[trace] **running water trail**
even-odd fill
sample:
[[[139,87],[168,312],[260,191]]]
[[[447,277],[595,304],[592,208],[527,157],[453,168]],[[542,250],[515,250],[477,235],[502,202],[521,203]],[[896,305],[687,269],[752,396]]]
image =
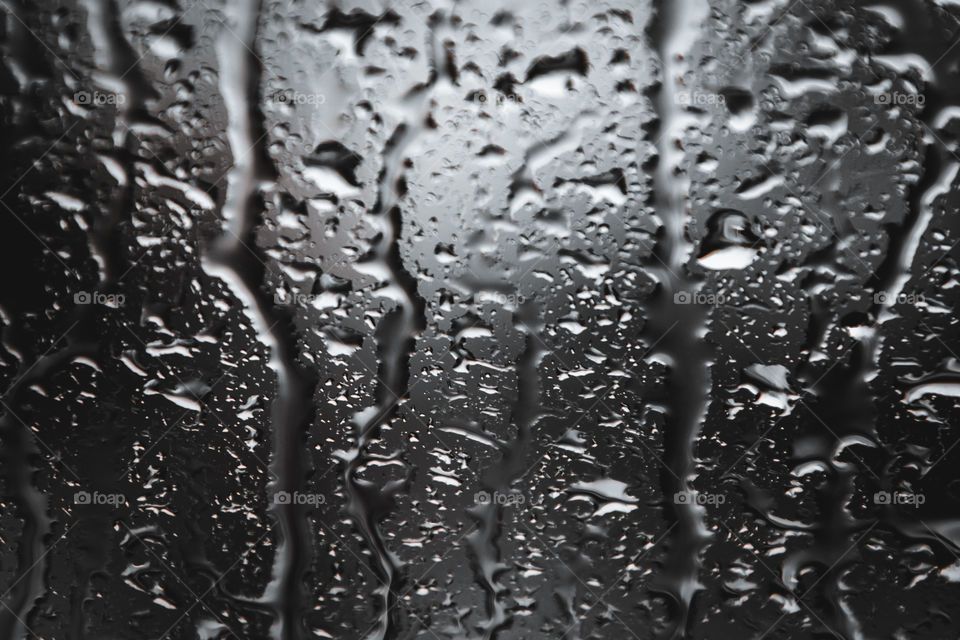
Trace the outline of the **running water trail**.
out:
[[[54,348],[30,362],[21,362],[21,368],[3,397],[5,415],[0,420],[0,435],[5,441],[4,465],[24,515],[23,537],[26,542],[21,545],[20,562],[24,570],[17,582],[9,588],[11,605],[0,608],[0,637],[19,638],[27,633],[26,620],[32,607],[44,594],[49,549],[45,541],[53,529],[46,497],[37,487],[32,460],[46,458],[17,414],[22,391],[56,373],[80,355],[97,360],[100,335],[94,304],[77,308],[77,319],[62,338],[68,344],[60,349]],[[120,239],[121,223],[133,208],[133,164],[138,141],[131,131],[133,123],[145,119],[144,104],[150,93],[149,84],[140,72],[139,61],[119,27],[119,13],[114,0],[86,0],[83,4],[86,11],[87,29],[94,44],[99,72],[98,81],[120,96],[112,139],[125,175],[118,196],[94,218],[89,247],[97,268],[96,292],[114,291],[126,268]],[[93,512],[86,516],[85,525],[102,543],[110,538],[114,522]],[[15,40],[13,57],[22,60],[24,69],[30,68],[28,42]],[[111,475],[102,473],[105,467],[97,466],[84,475],[83,481],[94,479],[105,489]],[[78,562],[77,583],[87,585],[93,573],[103,567],[81,569]],[[81,613],[70,622],[75,635],[85,625]],[[7,7],[15,17],[14,25],[24,25],[14,5]],[[14,331],[8,342],[16,342],[18,332]],[[106,553],[101,545],[96,551],[103,557]],[[46,540],[49,546],[60,540]],[[14,326],[6,320],[4,326]]]
[[[938,75],[951,67],[951,61],[944,57],[951,47],[929,35],[934,25],[923,7],[906,8],[903,3],[880,3],[876,6],[886,8],[901,34],[912,35],[910,50],[902,49],[894,37],[894,45],[873,61],[895,69],[915,66],[920,59],[927,62],[920,74],[931,82],[924,88],[926,106],[918,110],[917,117],[927,125],[921,141],[918,183],[911,187],[908,211],[903,219],[887,221],[888,252],[865,287],[874,297],[869,309],[874,324],[860,333],[846,356],[849,361],[832,367],[822,374],[808,364],[799,372],[800,379],[820,378],[809,387],[814,397],[811,401],[814,424],[822,421],[836,439],[820,456],[833,462],[835,471],[824,494],[825,514],[816,529],[814,547],[792,555],[784,564],[784,583],[791,587],[797,585],[800,568],[812,561],[831,567],[851,553],[851,538],[860,539],[873,525],[852,516],[849,507],[855,501],[857,474],[866,474],[884,490],[889,479],[880,476],[857,454],[844,454],[847,460],[839,460],[841,451],[850,444],[873,446],[883,443],[876,427],[882,417],[878,410],[876,383],[880,373],[885,340],[902,338],[893,328],[899,316],[894,307],[902,306],[925,238],[935,217],[937,200],[946,195],[955,182],[960,165],[942,140],[950,138],[942,129],[953,114],[957,91],[936,81]],[[824,616],[825,623],[843,630],[850,637],[862,637],[862,624],[843,597],[842,570],[822,586],[833,618]],[[811,327],[824,328],[840,320],[814,305],[811,311]],[[926,43],[917,52],[916,42]],[[818,344],[822,334],[810,344]],[[928,535],[921,527],[921,537]]]
[[[381,488],[360,478],[359,473],[364,461],[364,450],[387,422],[398,416],[401,405],[407,399],[410,373],[409,362],[418,336],[423,329],[424,317],[423,304],[416,289],[416,282],[404,269],[401,254],[402,215],[399,205],[380,205],[374,211],[380,224],[381,238],[375,253],[379,272],[388,274],[390,282],[376,294],[393,305],[381,319],[376,338],[380,363],[375,404],[354,414],[353,421],[357,428],[357,444],[346,457],[344,480],[347,497],[347,511],[375,555],[375,569],[382,583],[376,588],[382,609],[375,633],[381,639],[388,637],[392,628],[390,614],[393,609],[398,574],[402,567],[399,558],[387,549],[378,524],[379,518],[390,509],[393,494],[401,487],[394,484]],[[387,161],[382,178],[384,184],[393,174],[393,166],[402,161],[403,151],[414,138],[400,132],[386,156]]]
[[[269,366],[277,375],[276,395],[271,404],[271,422],[274,434],[274,452],[271,469],[275,479],[273,489],[293,494],[301,488],[305,476],[304,439],[311,424],[313,383],[296,360],[296,335],[284,333],[289,321],[260,289],[264,279],[262,259],[254,254],[253,231],[263,204],[262,195],[273,183],[274,173],[264,147],[263,124],[255,106],[258,93],[260,68],[254,50],[260,10],[259,0],[241,0],[232,14],[236,23],[222,29],[217,50],[220,67],[220,88],[228,115],[227,132],[233,163],[227,174],[227,188],[222,213],[226,228],[202,253],[202,267],[209,276],[222,280],[239,300],[260,341],[270,349]],[[304,590],[303,585],[304,568],[309,566],[306,517],[302,507],[292,499],[285,504],[274,503],[272,511],[280,526],[281,536],[275,558],[272,578],[263,599],[274,608],[277,617],[272,633],[274,638],[293,640],[303,637]]]
[[[531,300],[523,303],[516,312],[517,318],[524,329],[524,346],[517,360],[517,393],[512,407],[510,419],[518,434],[513,442],[499,444],[503,458],[500,464],[493,467],[483,477],[484,488],[492,498],[475,509],[480,523],[478,529],[466,537],[477,558],[479,580],[487,592],[488,618],[480,625],[484,640],[491,640],[497,637],[497,632],[510,624],[511,615],[501,598],[506,591],[497,580],[497,574],[509,568],[502,560],[497,541],[502,530],[504,510],[509,507],[493,498],[499,495],[505,495],[513,490],[512,484],[524,475],[533,430],[539,415],[539,365],[546,351],[537,334],[543,328],[536,302]]]
[[[897,35],[888,50],[874,61],[895,70],[914,67],[926,82],[918,116],[925,127],[922,140],[921,166],[923,174],[919,183],[912,190],[908,217],[895,233],[891,233],[887,259],[877,268],[874,290],[881,295],[876,325],[882,325],[892,318],[891,308],[901,296],[911,276],[911,271],[923,239],[934,217],[936,200],[950,191],[960,172],[960,163],[953,148],[948,148],[948,140],[957,143],[948,126],[960,113],[956,105],[960,97],[960,91],[953,77],[960,60],[960,50],[953,35],[946,36],[936,30],[940,27],[932,11],[918,0],[895,2],[883,0],[875,6],[887,9],[895,18]],[[875,340],[873,348],[874,356],[878,358],[881,340]],[[877,362],[871,358],[870,363],[876,366]]]
[[[101,71],[100,82],[116,93],[118,100],[113,137],[114,150],[123,175],[119,194],[105,211],[94,222],[94,232],[91,236],[91,248],[98,265],[103,288],[117,285],[116,279],[121,278],[127,270],[120,248],[123,244],[121,237],[122,229],[121,222],[134,210],[135,176],[134,164],[140,140],[133,133],[134,124],[151,121],[146,110],[146,102],[153,94],[150,84],[140,70],[140,58],[135,53],[122,32],[118,8],[113,0],[86,0],[88,30],[95,47],[97,65]]]
[[[680,79],[689,66],[684,60],[698,37],[701,23],[707,16],[708,6],[706,0],[665,0],[659,4],[649,32],[662,64],[662,83],[654,98],[660,128],[655,133],[659,158],[654,176],[653,205],[665,228],[650,269],[660,286],[651,303],[647,339],[658,348],[649,358],[665,362],[669,368],[664,410],[667,418],[666,454],[669,470],[664,472],[665,495],[678,525],[675,529],[664,582],[661,587],[677,604],[677,621],[672,637],[686,637],[690,620],[690,611],[695,594],[703,588],[698,578],[702,553],[710,536],[703,523],[703,508],[697,505],[691,482],[696,474],[695,444],[707,411],[711,388],[709,370],[712,354],[705,341],[707,309],[696,300],[704,283],[689,273],[687,266],[695,249],[686,236],[688,180],[680,166],[685,155],[680,144],[688,127],[702,125],[701,119],[680,106],[686,102],[680,94]]]
[[[369,219],[378,229],[380,237],[369,264],[357,263],[358,271],[386,277],[386,284],[375,292],[389,306],[377,328],[376,342],[380,361],[375,404],[354,413],[352,421],[356,429],[356,446],[346,454],[343,478],[347,499],[346,510],[374,555],[374,569],[381,583],[375,590],[380,600],[381,611],[371,637],[382,640],[391,636],[395,627],[391,619],[402,569],[401,559],[388,549],[378,522],[392,507],[393,497],[402,487],[398,481],[381,488],[358,477],[364,463],[364,451],[383,426],[399,416],[400,408],[408,399],[410,383],[410,360],[416,348],[416,341],[426,326],[426,304],[419,293],[416,279],[405,267],[402,249],[403,215],[400,202],[404,192],[403,169],[409,151],[427,127],[431,91],[441,80],[440,67],[434,54],[428,80],[414,88],[393,107],[399,122],[384,147],[382,168],[378,177],[375,202]]]
[[[4,467],[5,480],[23,516],[22,540],[18,556],[19,566],[23,568],[18,579],[7,587],[4,596],[4,605],[0,610],[0,636],[7,638],[23,638],[27,632],[25,621],[33,604],[45,591],[44,576],[46,569],[44,541],[51,531],[53,523],[47,515],[47,500],[45,495],[36,488],[34,466],[29,460],[42,458],[44,454],[29,435],[27,427],[19,422],[10,407],[17,405],[18,392],[9,390],[3,397],[3,415],[0,419],[0,438],[3,444],[0,460]],[[31,369],[40,369],[43,374],[49,369],[44,363],[52,358],[48,356],[31,363],[21,362],[18,378]],[[6,334],[3,340],[11,354],[15,352]],[[53,355],[62,364],[65,351]],[[25,387],[29,380],[20,380],[21,388]]]
[[[939,208],[950,207],[948,200],[960,177],[960,161],[957,156],[956,120],[960,115],[960,88],[955,81],[955,71],[960,61],[960,51],[953,32],[938,32],[939,19],[929,5],[925,6],[918,0],[895,2],[884,0],[875,5],[887,11],[888,21],[897,33],[890,46],[877,61],[895,70],[915,67],[925,82],[916,116],[923,126],[919,157],[920,176],[917,183],[911,189],[907,216],[901,223],[889,225],[887,254],[868,286],[875,296],[871,311],[876,321],[862,339],[865,356],[861,358],[852,376],[861,390],[862,402],[874,402],[882,369],[881,359],[887,342],[892,341],[893,351],[901,337],[897,321],[903,317],[894,308],[917,303],[917,291],[923,291],[933,277],[932,270],[944,257],[927,266],[923,257],[924,240],[935,245],[937,228],[931,228]],[[957,548],[948,537],[933,533],[957,528],[957,519],[925,516],[924,520],[898,518],[891,509],[884,514],[884,523],[909,538],[945,546],[950,553],[955,553]],[[880,480],[880,489],[896,491],[886,473]],[[875,429],[871,429],[871,437],[880,442]],[[922,471],[921,478],[931,471],[929,467]]]

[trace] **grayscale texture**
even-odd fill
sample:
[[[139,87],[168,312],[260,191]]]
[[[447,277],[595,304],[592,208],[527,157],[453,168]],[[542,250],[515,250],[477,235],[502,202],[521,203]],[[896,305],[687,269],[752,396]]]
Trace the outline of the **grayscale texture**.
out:
[[[0,639],[673,640],[942,640],[960,638],[960,338],[956,313],[960,295],[960,3],[955,0],[553,0],[545,1],[3,0],[0,36],[0,246]]]

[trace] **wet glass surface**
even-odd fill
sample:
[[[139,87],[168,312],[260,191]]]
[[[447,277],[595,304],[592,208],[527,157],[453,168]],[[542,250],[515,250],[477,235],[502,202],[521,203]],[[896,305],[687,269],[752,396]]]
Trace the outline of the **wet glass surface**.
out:
[[[960,343],[956,313],[960,283],[960,4],[954,0],[696,0],[568,2],[275,2],[268,0],[6,0],[2,5],[0,245],[0,638],[88,639],[760,639],[941,640],[960,636]]]

